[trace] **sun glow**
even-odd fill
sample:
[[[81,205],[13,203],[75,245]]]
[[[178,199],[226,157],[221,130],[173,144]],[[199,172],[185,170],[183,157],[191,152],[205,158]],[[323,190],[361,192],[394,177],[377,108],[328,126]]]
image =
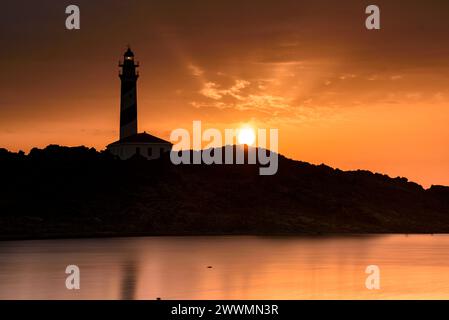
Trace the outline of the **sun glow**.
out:
[[[238,143],[250,146],[254,144],[255,140],[255,133],[253,128],[249,127],[244,127],[239,130],[238,137]]]

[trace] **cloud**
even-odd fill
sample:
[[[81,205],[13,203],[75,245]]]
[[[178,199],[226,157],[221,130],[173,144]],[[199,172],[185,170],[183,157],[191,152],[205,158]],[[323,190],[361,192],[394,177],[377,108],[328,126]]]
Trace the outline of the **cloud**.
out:
[[[394,81],[395,80],[399,80],[403,79],[403,76],[401,75],[394,75],[389,78]]]
[[[342,80],[353,79],[357,77],[357,75],[353,74],[343,74],[339,76],[339,79]]]
[[[206,83],[205,83],[203,88],[200,91],[201,94],[206,97],[211,99],[218,100],[222,98],[223,96],[218,88],[218,85],[212,82],[208,82]]]
[[[221,89],[219,85],[215,83],[210,81],[205,83],[203,87],[200,91],[202,95],[210,99],[219,100],[226,96],[230,96],[238,100],[242,100],[244,99],[240,94],[241,90],[245,89],[246,87],[250,85],[250,82],[243,80],[236,80],[234,84],[227,89]]]
[[[281,110],[287,110],[291,109],[291,104],[290,106],[291,99],[279,96],[269,95],[257,95],[251,94],[241,100],[240,102],[235,104],[235,109],[240,110],[255,110],[262,111],[270,113],[271,112],[275,113]]]
[[[277,114],[280,112],[292,109],[291,103],[292,99],[276,95],[262,93],[259,85],[251,86],[251,82],[241,79],[237,79],[233,85],[227,88],[222,88],[219,84],[210,81],[205,83],[199,93],[208,100],[200,102],[195,101],[190,104],[196,108],[216,108],[221,110],[226,109],[232,109],[240,111],[245,111],[252,110],[269,114]]]
[[[202,76],[204,74],[204,70],[197,66],[198,65],[191,64],[187,66],[193,76],[198,77]]]

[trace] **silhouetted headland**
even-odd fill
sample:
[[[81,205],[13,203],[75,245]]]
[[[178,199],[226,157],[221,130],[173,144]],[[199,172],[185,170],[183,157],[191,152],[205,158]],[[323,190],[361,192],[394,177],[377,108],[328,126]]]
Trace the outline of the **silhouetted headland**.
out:
[[[426,189],[403,178],[394,178],[361,170],[346,172],[323,165],[317,166],[279,156],[279,171],[274,176],[259,176],[259,165],[173,165],[167,155],[157,160],[149,161],[136,158],[125,161],[117,160],[107,152],[81,147],[48,146],[44,149],[33,149],[27,156],[24,152],[14,153],[0,148],[0,173],[2,178],[0,194],[0,239],[160,235],[221,235],[226,234],[263,235],[343,233],[449,233],[449,187],[436,186]]]

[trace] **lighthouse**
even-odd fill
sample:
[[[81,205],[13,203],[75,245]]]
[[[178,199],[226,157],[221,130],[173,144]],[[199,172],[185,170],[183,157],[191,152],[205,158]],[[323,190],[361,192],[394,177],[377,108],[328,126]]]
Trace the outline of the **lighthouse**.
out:
[[[123,62],[118,63],[121,70],[119,74],[121,82],[120,112],[120,138],[121,140],[134,135],[137,134],[137,81],[139,76],[137,71],[138,65],[134,60],[134,54],[128,46],[128,50],[125,52]]]
[[[145,158],[149,160],[160,158],[163,154],[171,151],[172,147],[171,143],[146,132],[138,133],[137,82],[139,75],[137,69],[140,65],[135,62],[135,56],[132,50],[128,47],[127,51],[124,53],[123,60],[119,64],[120,69],[119,76],[121,81],[120,100],[120,121],[119,140],[108,145],[107,150],[116,157],[122,160],[130,159],[136,157],[141,158]]]

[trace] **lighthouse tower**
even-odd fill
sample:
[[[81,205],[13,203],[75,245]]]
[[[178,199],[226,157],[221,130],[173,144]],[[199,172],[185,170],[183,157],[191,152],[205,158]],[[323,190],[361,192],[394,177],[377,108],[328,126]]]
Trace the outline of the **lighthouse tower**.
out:
[[[136,70],[138,66],[134,60],[134,54],[129,47],[124,56],[124,60],[118,65],[121,69],[119,76],[121,80],[121,89],[120,112],[120,140],[122,140],[133,135],[137,134],[137,81],[139,76]]]
[[[121,81],[120,118],[120,136],[119,140],[112,143],[107,146],[107,150],[113,155],[123,160],[135,158],[143,158],[151,160],[160,158],[163,154],[171,151],[172,145],[171,143],[146,132],[138,133],[137,129],[137,82],[139,75],[136,69],[140,66],[134,61],[134,54],[129,47],[124,56],[124,60],[118,65],[121,69],[119,74]]]

